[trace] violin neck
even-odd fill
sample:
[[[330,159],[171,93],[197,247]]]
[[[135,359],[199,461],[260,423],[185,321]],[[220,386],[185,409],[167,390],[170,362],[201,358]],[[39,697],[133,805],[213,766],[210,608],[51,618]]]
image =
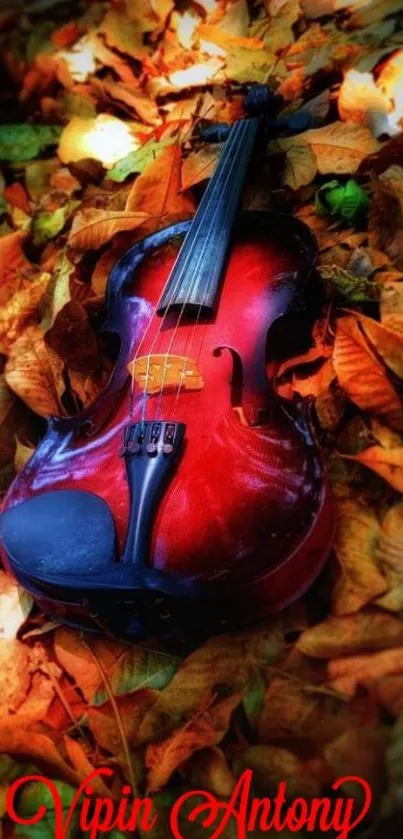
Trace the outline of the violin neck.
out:
[[[260,118],[252,118],[235,122],[220,158],[215,172],[204,194],[192,224],[186,236],[174,266],[168,279],[158,310],[160,315],[173,307],[185,307],[212,314],[218,295],[235,215],[238,209],[249,162],[254,146]]]

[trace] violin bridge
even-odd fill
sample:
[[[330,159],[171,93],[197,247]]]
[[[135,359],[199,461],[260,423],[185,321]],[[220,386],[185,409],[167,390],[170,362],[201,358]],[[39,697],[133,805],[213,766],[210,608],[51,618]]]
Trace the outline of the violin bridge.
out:
[[[129,372],[136,383],[146,394],[156,394],[173,387],[178,386],[188,391],[197,391],[203,388],[204,382],[197,365],[195,361],[185,356],[170,354],[152,354],[134,359],[128,366]]]

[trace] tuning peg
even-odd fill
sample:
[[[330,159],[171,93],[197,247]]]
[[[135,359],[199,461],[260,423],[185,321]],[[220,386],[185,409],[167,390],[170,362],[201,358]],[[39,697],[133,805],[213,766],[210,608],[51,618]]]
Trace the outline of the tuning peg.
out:
[[[245,97],[244,103],[244,107],[249,116],[268,115],[266,114],[275,113],[284,102],[284,100],[282,96],[273,92],[268,85],[255,84],[251,86]]]
[[[284,117],[274,120],[268,122],[267,127],[270,132],[289,132],[292,134],[300,133],[314,127],[314,121],[311,114],[303,111],[298,111]]]
[[[225,142],[229,135],[231,128],[231,126],[225,123],[218,123],[213,125],[202,128],[199,133],[199,138],[204,141],[208,143],[218,143]]]

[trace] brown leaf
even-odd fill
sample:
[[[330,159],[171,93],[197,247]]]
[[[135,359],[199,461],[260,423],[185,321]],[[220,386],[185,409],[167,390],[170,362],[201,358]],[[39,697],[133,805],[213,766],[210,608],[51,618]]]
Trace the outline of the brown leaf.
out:
[[[64,410],[61,404],[60,399],[65,389],[63,374],[64,363],[54,351],[46,346],[41,328],[30,325],[14,343],[5,367],[5,377],[8,385],[34,412],[46,418],[50,416],[63,414]]]
[[[347,459],[354,460],[362,464],[378,474],[395,489],[400,492],[403,492],[403,446],[386,448],[381,445],[374,445],[355,455],[342,455]]]
[[[144,173],[137,178],[129,195],[126,206],[126,213],[148,213],[149,218],[142,225],[142,234],[145,235],[179,220],[190,218],[195,210],[194,200],[181,192],[181,176],[182,162],[181,149],[174,144],[163,149],[156,159],[149,164]]]
[[[258,627],[248,632],[213,637],[187,657],[168,685],[160,694],[156,703],[146,715],[138,733],[138,742],[142,743],[161,739],[189,718],[205,699],[216,692],[217,686],[225,685],[226,691],[236,693],[244,689],[257,668],[269,662],[273,662],[284,652],[284,640],[282,632]]]
[[[72,765],[76,771],[81,781],[85,780],[94,770],[95,768],[88,758],[86,753],[83,747],[79,741],[73,739],[67,735],[63,736],[67,755]],[[97,796],[107,798],[111,798],[111,792],[100,776],[96,776],[91,781],[91,786],[95,791]]]
[[[68,242],[70,246],[82,251],[99,249],[118,233],[124,231],[134,230],[145,223],[149,216],[149,212],[110,211],[94,209],[89,209],[78,212],[74,219]]]
[[[362,331],[357,320],[354,316],[347,316],[338,320],[337,324],[333,363],[338,380],[351,400],[362,409],[381,417],[394,428],[403,430],[403,414],[401,400],[390,382],[386,373],[377,359]]]
[[[355,173],[363,159],[368,155],[376,152],[379,148],[379,144],[373,137],[369,129],[364,126],[336,121],[320,128],[308,130],[299,135],[299,142],[304,141],[309,145],[316,157],[318,169],[321,174],[347,174]]]
[[[120,756],[123,751],[121,734],[115,712],[110,700],[99,706],[89,706],[88,711],[88,720],[91,731],[97,743],[105,750],[116,756]],[[149,688],[145,688],[123,696],[116,696],[115,700],[125,735],[129,744],[135,740],[138,728],[146,712],[154,703],[158,696],[158,691]]]
[[[67,365],[74,370],[87,375],[93,372],[100,364],[99,350],[97,337],[90,324],[88,315],[84,308],[74,301],[66,303],[58,313],[51,329],[46,334],[46,344],[60,356]]]
[[[31,685],[31,658],[29,648],[17,640],[11,640],[0,639],[0,717],[3,718],[12,713],[16,713],[25,700]]]
[[[202,709],[192,717],[192,719],[181,728],[173,732],[170,738],[160,743],[148,745],[145,758],[148,775],[147,789],[148,793],[157,791],[165,785],[175,770],[197,750],[218,744],[224,737],[228,729],[233,711],[241,701],[242,694],[235,694],[217,702],[208,708]]]
[[[222,144],[217,144],[213,143],[205,146],[196,152],[191,153],[183,162],[181,176],[181,189],[186,190],[206,179],[211,178],[222,150]]]
[[[306,764],[290,751],[278,746],[260,745],[248,746],[236,762],[236,773],[239,777],[246,768],[252,769],[255,780],[263,790],[271,792],[277,789],[280,782],[287,782],[287,793],[290,797],[301,796],[307,799],[320,794],[320,786]]]
[[[388,676],[399,674],[403,674],[403,647],[398,647],[374,653],[368,653],[360,655],[352,655],[345,658],[336,658],[329,662],[328,667],[328,674],[336,690],[342,682],[347,677],[351,680],[352,694],[353,696],[359,685],[368,686],[374,682]]]
[[[335,617],[331,616],[321,623],[305,631],[297,641],[297,648],[305,654],[314,658],[325,659],[372,650],[380,650],[400,646],[403,642],[403,622],[392,616],[375,609],[366,609],[354,615],[343,617]]]
[[[351,776],[358,777],[365,780],[369,783],[372,794],[372,807],[379,808],[381,796],[384,790],[386,769],[385,765],[386,749],[389,741],[388,732],[385,727],[379,729],[367,727],[363,729],[346,731],[336,740],[325,746],[324,751],[325,760],[332,768],[335,779]],[[345,795],[351,796],[363,807],[365,792],[361,784],[350,781],[340,786]]]
[[[338,505],[338,527],[334,546],[335,552],[344,576],[349,582],[349,599],[347,603],[351,611],[356,611],[377,596],[385,592],[388,586],[385,577],[381,574],[380,563],[377,558],[377,548],[380,531],[379,521],[371,509],[355,501],[347,501]],[[337,598],[333,597],[334,611],[336,615],[346,614],[344,599],[339,590]],[[357,600],[355,608],[351,609],[351,602],[352,590]]]
[[[14,293],[7,303],[1,307],[0,314],[0,352],[8,355],[12,348],[13,344],[20,335],[24,327],[33,316],[46,291],[50,278],[50,274],[44,273],[37,279],[33,281],[24,288]]]
[[[15,720],[0,720],[0,751],[14,757],[29,760],[47,773],[76,787],[81,782],[78,774],[66,763],[52,739],[47,734],[30,727],[29,722],[24,725],[24,719],[16,716]]]
[[[31,279],[35,270],[24,254],[22,246],[22,236],[18,231],[0,238],[0,306],[7,304],[11,297],[17,292],[21,290],[25,287],[27,281]]]
[[[68,629],[60,627],[55,634],[55,653],[59,662],[66,672],[73,678],[88,702],[92,699],[101,682],[100,672],[87,646],[81,639],[78,633]],[[107,675],[111,673],[116,662],[125,649],[124,645],[119,643],[102,639],[91,639],[90,644],[92,649],[98,660],[100,660]]]
[[[231,795],[235,784],[235,779],[224,754],[221,748],[213,746],[201,750],[193,754],[189,760],[183,767],[183,773],[186,778],[190,776],[190,781],[195,789],[209,790],[218,797],[227,798]]]

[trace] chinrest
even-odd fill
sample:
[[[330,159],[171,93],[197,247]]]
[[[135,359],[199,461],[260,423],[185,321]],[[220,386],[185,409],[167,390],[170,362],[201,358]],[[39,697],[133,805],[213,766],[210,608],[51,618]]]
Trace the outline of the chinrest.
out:
[[[108,506],[103,499],[93,493],[79,490],[55,490],[35,496],[7,509],[0,517],[0,536],[12,566],[16,565],[29,576],[43,578],[68,574],[70,579],[76,575],[92,576],[109,567],[116,554],[116,538],[114,522]]]

